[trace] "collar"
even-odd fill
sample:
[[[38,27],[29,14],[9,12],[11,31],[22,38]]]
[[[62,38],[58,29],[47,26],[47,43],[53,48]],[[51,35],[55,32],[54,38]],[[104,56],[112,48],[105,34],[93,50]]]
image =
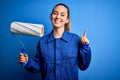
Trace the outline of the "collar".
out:
[[[65,29],[62,36],[60,39],[66,42],[70,41],[69,40],[69,31],[68,33]],[[53,29],[50,34],[49,33],[47,39],[48,43],[54,41],[54,39],[56,39],[54,36]]]

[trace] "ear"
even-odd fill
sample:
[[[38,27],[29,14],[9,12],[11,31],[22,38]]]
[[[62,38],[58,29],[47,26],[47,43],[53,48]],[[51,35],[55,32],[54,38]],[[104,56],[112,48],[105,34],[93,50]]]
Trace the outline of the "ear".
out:
[[[65,23],[68,23],[69,22],[69,18],[68,17]]]
[[[51,21],[52,19],[52,14],[51,12],[50,19]]]
[[[50,20],[52,20],[52,16],[50,16]]]

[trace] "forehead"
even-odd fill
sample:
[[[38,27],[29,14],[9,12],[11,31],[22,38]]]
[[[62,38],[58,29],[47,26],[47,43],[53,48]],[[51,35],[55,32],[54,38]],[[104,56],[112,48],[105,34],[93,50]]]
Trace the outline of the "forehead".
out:
[[[54,11],[63,12],[67,13],[67,8],[62,5],[59,5],[55,7],[54,10]]]

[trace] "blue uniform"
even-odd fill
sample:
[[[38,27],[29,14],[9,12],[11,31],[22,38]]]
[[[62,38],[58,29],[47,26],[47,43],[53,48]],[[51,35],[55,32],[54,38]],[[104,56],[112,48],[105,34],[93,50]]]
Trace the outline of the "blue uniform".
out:
[[[78,67],[82,70],[86,70],[88,67],[90,63],[91,59],[91,51],[89,45],[90,44],[80,44],[80,37],[78,35],[71,33],[70,33],[65,30],[61,38],[54,38],[54,35],[52,30],[51,33],[41,38],[40,39],[38,43],[37,49],[37,53],[34,59],[29,59],[28,63],[23,67],[27,70],[27,71],[35,73],[36,72],[41,72],[42,78],[42,80],[78,80]]]

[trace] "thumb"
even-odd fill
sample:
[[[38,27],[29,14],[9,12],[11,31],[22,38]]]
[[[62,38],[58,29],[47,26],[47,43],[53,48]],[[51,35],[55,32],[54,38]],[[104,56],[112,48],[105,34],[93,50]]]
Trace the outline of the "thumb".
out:
[[[26,54],[24,54],[25,59],[25,63],[29,62],[28,61],[28,55]]]
[[[87,31],[88,30],[84,30],[83,38],[84,37],[86,37]]]
[[[23,55],[26,57],[28,57],[28,55],[26,54]]]
[[[24,54],[22,53],[20,53],[20,56],[24,56]]]

